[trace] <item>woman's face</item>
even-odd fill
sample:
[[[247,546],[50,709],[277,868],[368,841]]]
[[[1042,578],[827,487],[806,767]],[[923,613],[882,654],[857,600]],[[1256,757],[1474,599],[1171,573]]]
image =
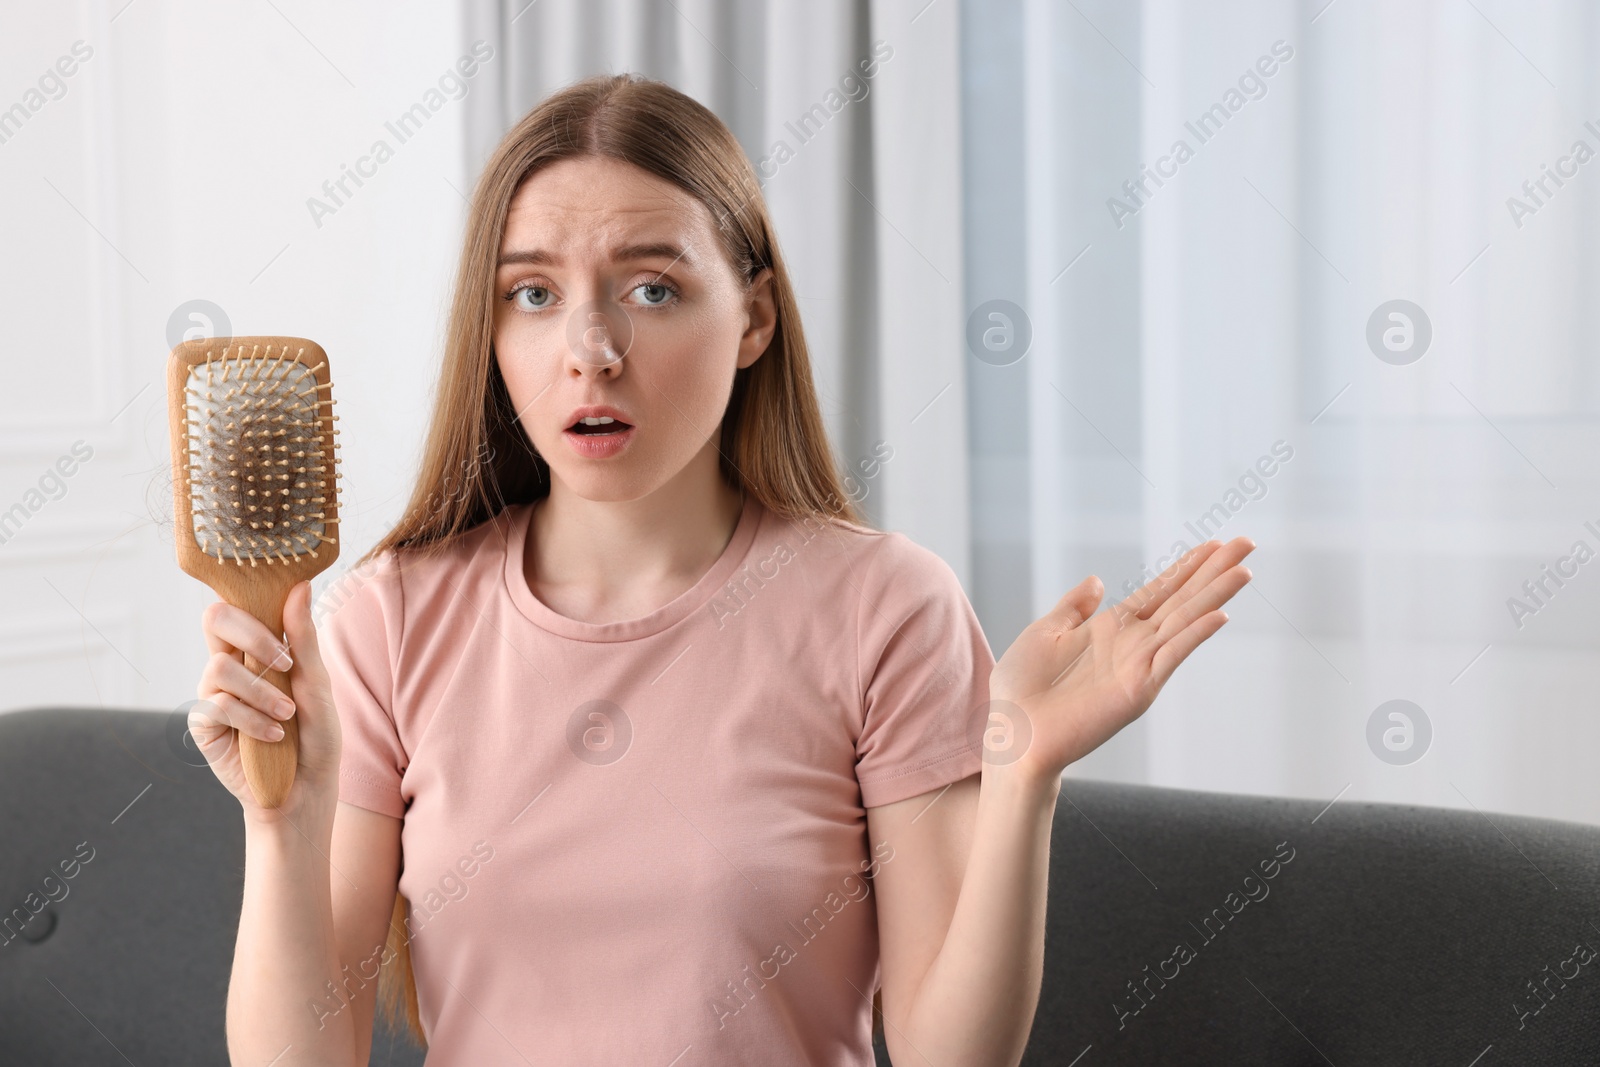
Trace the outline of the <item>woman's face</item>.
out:
[[[552,479],[587,500],[634,501],[662,487],[704,450],[714,450],[735,371],[753,363],[770,343],[776,322],[767,270],[746,290],[725,257],[709,210],[693,196],[631,164],[607,158],[582,158],[553,163],[522,183],[511,202],[496,273],[495,357],[526,436],[551,468]],[[584,417],[615,420],[587,425]]]

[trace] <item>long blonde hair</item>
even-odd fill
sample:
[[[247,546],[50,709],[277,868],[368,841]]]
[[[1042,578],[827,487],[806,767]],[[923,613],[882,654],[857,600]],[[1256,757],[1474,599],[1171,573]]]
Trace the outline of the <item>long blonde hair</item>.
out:
[[[664,83],[628,74],[592,77],[561,89],[541,102],[507,133],[488,162],[472,196],[449,322],[444,359],[419,472],[405,515],[355,566],[393,549],[431,553],[510,506],[536,500],[549,494],[549,466],[532,449],[519,425],[492,351],[496,268],[509,205],[521,182],[546,165],[571,158],[607,157],[633,164],[695,196],[715,218],[726,257],[746,286],[764,269],[770,269],[778,326],[768,349],[754,364],[737,371],[720,432],[720,470],[726,481],[784,517],[825,516],[865,526],[840,480],[820,413],[796,298],[754,170],[734,135],[709,109]],[[378,1001],[393,1028],[403,1026],[425,1048],[406,928],[408,902],[397,892],[379,981]]]

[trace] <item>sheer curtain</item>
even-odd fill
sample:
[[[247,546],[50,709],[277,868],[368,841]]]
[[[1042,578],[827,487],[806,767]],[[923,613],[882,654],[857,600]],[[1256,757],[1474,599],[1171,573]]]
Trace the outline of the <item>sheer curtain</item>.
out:
[[[635,69],[677,84],[725,118],[757,162],[799,290],[831,433],[873,519],[937,550],[962,576],[996,652],[1085,573],[1101,574],[1113,596],[1205,536],[1253,536],[1255,582],[1232,606],[1230,626],[1185,666],[1150,713],[1069,773],[1196,788],[1468,807],[1600,821],[1600,788],[1589,769],[1600,740],[1591,687],[1600,625],[1600,502],[1593,473],[1600,372],[1591,349],[1599,117],[1590,67],[1598,17],[1578,1],[1377,4],[1361,0],[1184,5],[1171,0],[846,3],[467,0],[468,37],[497,43],[501,84],[465,118],[470,173],[509,124],[552,88],[596,71]],[[876,47],[891,51],[861,86],[845,82]],[[856,468],[882,441],[893,456],[867,479]]]
[[[852,493],[875,524],[901,531],[944,557],[964,580],[968,579],[967,441],[962,315],[958,9],[955,4],[841,2],[811,5],[743,0],[466,0],[467,39],[491,41],[505,62],[494,65],[499,91],[481,94],[467,124],[468,172],[474,176],[504,131],[551,90],[594,73],[634,71],[667,81],[712,109],[733,129],[759,171],[802,308],[821,402]]]
[[[1591,66],[1598,16],[1584,3],[1224,3],[1016,0],[963,11],[967,305],[1014,300],[1032,329],[1027,355],[1004,367],[970,359],[975,587],[995,648],[1087,572],[1099,573],[1113,593],[1205,536],[1253,536],[1255,580],[1230,611],[1232,623],[1179,672],[1150,713],[1070,773],[1208,789],[1407,802],[1600,821],[1594,679],[1600,603],[1600,507],[1593,470],[1600,374],[1593,348],[1598,117]]]

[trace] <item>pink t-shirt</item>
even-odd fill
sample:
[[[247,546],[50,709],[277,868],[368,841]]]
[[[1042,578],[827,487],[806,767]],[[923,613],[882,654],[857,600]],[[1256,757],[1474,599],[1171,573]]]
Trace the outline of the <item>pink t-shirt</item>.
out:
[[[976,773],[992,654],[955,574],[941,558],[903,536],[827,520],[788,521],[749,498],[722,556],[691,589],[644,617],[597,625],[560,616],[531,594],[521,565],[532,506],[516,505],[463,535],[437,557],[386,554],[330,591],[339,602],[319,630],[343,731],[340,800],[404,819],[401,888],[411,905],[411,947],[430,1064],[870,1065],[871,999],[880,979],[873,875],[893,858],[893,841],[870,857],[865,809],[916,796]]]

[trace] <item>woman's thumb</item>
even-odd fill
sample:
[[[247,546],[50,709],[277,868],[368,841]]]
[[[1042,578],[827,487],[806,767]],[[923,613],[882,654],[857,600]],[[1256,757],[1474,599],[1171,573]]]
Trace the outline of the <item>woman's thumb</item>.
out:
[[[284,605],[284,617],[285,633],[292,658],[298,667],[320,670],[322,666],[316,630],[311,611],[311,585],[309,581],[302,581],[291,588]]]
[[[1054,624],[1075,627],[1093,614],[1098,607],[1104,592],[1103,582],[1096,576],[1090,575],[1064,594],[1046,617]]]

